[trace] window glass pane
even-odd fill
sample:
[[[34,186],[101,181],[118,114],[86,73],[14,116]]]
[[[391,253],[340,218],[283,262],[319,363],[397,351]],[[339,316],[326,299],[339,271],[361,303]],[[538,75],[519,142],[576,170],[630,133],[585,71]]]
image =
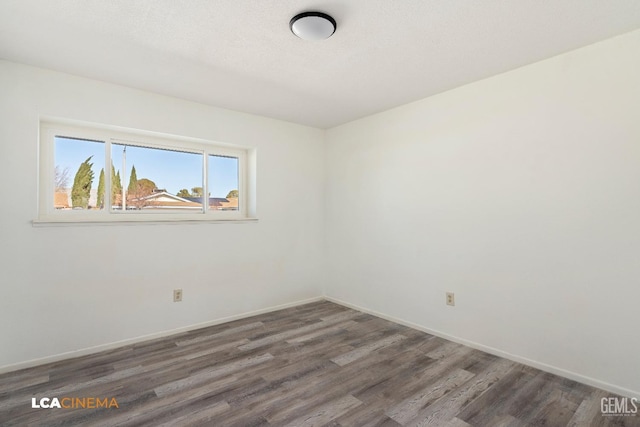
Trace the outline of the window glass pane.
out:
[[[232,157],[213,155],[209,155],[208,164],[209,209],[217,211],[237,211],[239,208],[239,163],[238,158]]]
[[[55,148],[54,154],[55,158],[54,187],[54,209],[59,210],[99,210],[104,208],[104,168],[105,146],[104,142],[60,136],[55,136],[54,140]]]
[[[124,207],[127,211],[166,212],[202,212],[203,155],[173,150],[134,146],[117,143],[113,143],[111,156],[113,163],[113,205],[112,209],[122,211]]]

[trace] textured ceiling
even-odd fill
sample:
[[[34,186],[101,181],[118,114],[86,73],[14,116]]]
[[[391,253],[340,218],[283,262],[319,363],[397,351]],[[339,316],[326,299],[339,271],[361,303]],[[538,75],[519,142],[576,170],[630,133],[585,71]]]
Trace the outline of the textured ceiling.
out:
[[[7,59],[222,107],[324,128],[330,127],[512,69],[640,28],[640,0],[183,0],[0,0],[0,57]],[[316,10],[332,14],[339,28],[331,39],[319,42],[302,41],[291,34],[287,23],[297,12]]]

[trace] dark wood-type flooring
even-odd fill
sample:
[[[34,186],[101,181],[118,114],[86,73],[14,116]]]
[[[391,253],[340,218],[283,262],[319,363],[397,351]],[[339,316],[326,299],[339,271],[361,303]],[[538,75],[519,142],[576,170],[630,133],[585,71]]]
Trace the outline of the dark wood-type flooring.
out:
[[[639,426],[640,417],[604,417],[600,411],[600,399],[612,394],[473,349],[400,325],[328,302],[318,302],[73,359],[0,375],[0,426],[73,426],[180,426],[201,425],[224,426],[413,426],[428,425],[453,427],[472,426]],[[116,398],[119,408],[79,409],[32,409],[31,397],[81,397]]]

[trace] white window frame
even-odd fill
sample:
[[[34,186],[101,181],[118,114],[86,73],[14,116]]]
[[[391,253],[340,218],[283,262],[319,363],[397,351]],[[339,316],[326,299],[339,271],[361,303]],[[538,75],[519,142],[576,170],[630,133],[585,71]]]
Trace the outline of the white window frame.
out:
[[[110,224],[121,223],[188,222],[209,222],[252,221],[256,219],[248,215],[255,212],[255,207],[247,204],[256,197],[249,197],[249,184],[250,180],[248,163],[250,156],[253,164],[256,155],[249,149],[228,144],[216,143],[198,139],[128,129],[105,127],[83,124],[69,124],[61,120],[41,120],[40,125],[39,158],[38,217],[33,224],[98,223]],[[175,150],[202,155],[203,194],[208,194],[208,163],[210,155],[234,157],[238,159],[239,210],[235,211],[222,211],[209,209],[208,197],[203,196],[203,210],[179,212],[120,211],[111,209],[111,197],[105,197],[105,208],[100,210],[55,210],[54,200],[55,136],[63,136],[105,142],[105,195],[111,194],[111,175],[110,171],[111,159],[111,151],[113,143],[152,148]],[[127,173],[122,171],[121,178]]]

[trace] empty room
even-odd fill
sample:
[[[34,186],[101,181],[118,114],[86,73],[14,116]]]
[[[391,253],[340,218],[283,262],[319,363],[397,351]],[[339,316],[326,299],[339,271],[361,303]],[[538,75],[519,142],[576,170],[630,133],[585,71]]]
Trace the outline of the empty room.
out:
[[[640,426],[640,0],[556,0],[334,0],[0,0],[0,173],[6,202],[0,214],[0,426]]]

